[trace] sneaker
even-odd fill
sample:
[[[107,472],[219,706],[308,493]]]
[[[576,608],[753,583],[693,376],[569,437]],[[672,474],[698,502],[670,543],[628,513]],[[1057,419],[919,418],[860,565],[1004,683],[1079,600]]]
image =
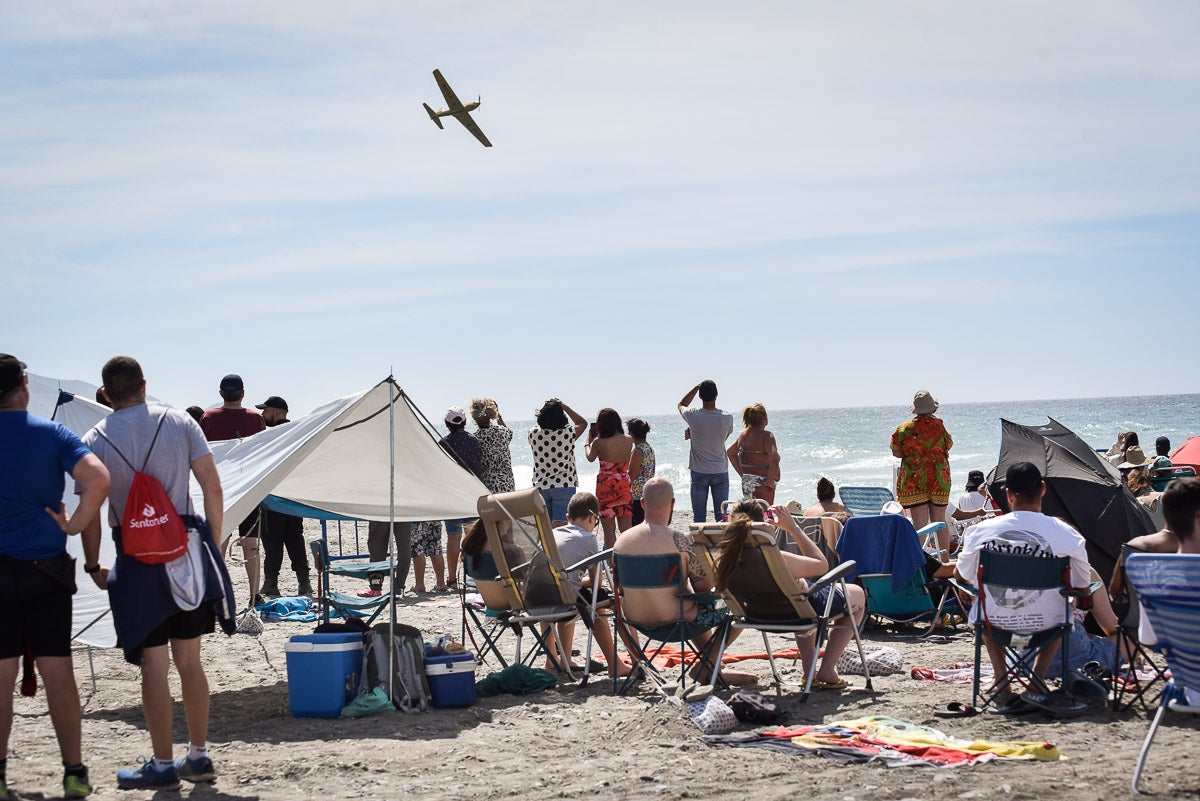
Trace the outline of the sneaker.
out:
[[[83,799],[92,793],[92,787],[85,772],[84,776],[70,775],[65,775],[62,782],[63,790],[63,797],[66,799]]]
[[[187,757],[176,760],[175,767],[180,778],[191,782],[210,782],[215,781],[216,775],[213,763],[210,757],[205,756],[193,759]]]
[[[120,770],[117,774],[118,789],[149,789],[178,790],[181,786],[178,772],[173,764],[163,770],[155,768],[153,760],[147,760],[141,767],[135,770]]]
[[[306,576],[299,579],[298,582],[297,596],[304,597],[310,597],[314,595],[313,589],[309,578]]]

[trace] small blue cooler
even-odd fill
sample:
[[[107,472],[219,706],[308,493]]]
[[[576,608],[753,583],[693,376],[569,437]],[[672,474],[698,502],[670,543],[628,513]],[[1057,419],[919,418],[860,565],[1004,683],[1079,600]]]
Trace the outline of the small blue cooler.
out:
[[[357,696],[362,667],[363,649],[362,635],[357,633],[322,633],[293,636],[286,645],[290,713],[295,717],[337,718],[343,707]]]
[[[425,657],[424,666],[432,697],[432,705],[436,708],[463,707],[475,704],[477,699],[475,685],[475,658],[473,653],[468,653]]]

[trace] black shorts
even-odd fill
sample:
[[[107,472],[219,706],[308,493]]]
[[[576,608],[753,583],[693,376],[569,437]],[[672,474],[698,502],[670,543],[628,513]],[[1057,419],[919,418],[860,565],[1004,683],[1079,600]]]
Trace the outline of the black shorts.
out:
[[[181,639],[192,639],[215,631],[215,612],[212,604],[204,601],[197,609],[189,611],[179,611],[161,623],[147,635],[142,644],[144,648],[154,647],[167,645],[170,640]]]
[[[23,560],[0,556],[0,660],[23,656],[27,645],[34,657],[70,657],[72,624],[72,596],[75,591],[74,577],[75,561],[65,553],[58,557],[40,560]]]

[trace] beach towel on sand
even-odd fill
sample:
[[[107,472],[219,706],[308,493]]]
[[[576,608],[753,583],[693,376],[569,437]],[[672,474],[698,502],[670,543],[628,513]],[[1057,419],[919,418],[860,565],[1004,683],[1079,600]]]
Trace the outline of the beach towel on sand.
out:
[[[815,726],[779,727],[750,734],[710,735],[700,738],[707,744],[741,747],[757,747],[795,755],[816,754],[838,762],[850,764],[880,762],[889,767],[916,766],[965,766],[1003,759],[1051,761],[1063,758],[1054,744],[1043,742],[968,740],[951,737],[937,730],[886,717],[876,716]]]
[[[523,695],[536,693],[556,686],[557,680],[554,675],[544,670],[534,668],[521,664],[513,664],[498,672],[489,673],[485,678],[476,682],[476,694],[481,697],[491,697],[503,694]]]

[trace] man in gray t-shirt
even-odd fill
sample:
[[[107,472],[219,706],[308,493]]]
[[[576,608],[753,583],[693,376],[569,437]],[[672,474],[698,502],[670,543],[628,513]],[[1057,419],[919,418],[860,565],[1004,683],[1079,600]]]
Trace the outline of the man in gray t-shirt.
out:
[[[598,499],[592,493],[581,492],[572,496],[567,507],[568,524],[555,528],[553,532],[562,568],[578,563],[600,551],[595,531],[600,519]],[[608,663],[610,676],[615,665],[618,677],[626,675],[632,668],[616,659],[614,644],[609,626],[602,620],[598,620],[593,629],[594,637]],[[591,606],[593,581],[599,580],[598,568],[594,568],[591,576],[583,569],[568,573],[568,580],[584,604]],[[558,635],[566,645],[569,653],[575,625],[573,621],[557,625]],[[547,670],[555,669],[555,665],[547,659]]]
[[[213,454],[198,424],[184,411],[146,405],[146,382],[139,363],[129,356],[111,358],[102,369],[103,391],[115,410],[83,437],[111,474],[109,521],[117,547],[112,568],[99,564],[101,525],[96,519],[83,534],[84,569],[100,589],[108,590],[114,625],[127,661],[141,666],[143,705],[154,756],[135,769],[117,771],[117,786],[121,789],[179,790],[181,778],[193,782],[212,782],[217,774],[207,751],[210,689],[201,659],[201,635],[214,631],[219,606],[223,631],[234,633],[232,589],[218,544],[224,513],[224,498]],[[136,469],[158,480],[184,522],[208,541],[198,540],[203,579],[200,602],[185,610],[173,589],[166,564],[141,562],[123,552],[121,522]],[[179,675],[189,738],[187,756],[175,761],[172,744],[173,700],[167,678],[172,661]],[[194,476],[202,494],[202,510],[195,509],[189,493],[190,478]]]
[[[685,436],[690,442],[689,466],[691,474],[691,499],[694,521],[698,523],[706,522],[708,497],[711,492],[715,520],[719,520],[721,506],[729,497],[728,459],[724,443],[733,432],[733,416],[716,407],[717,387],[713,380],[704,380],[690,390],[679,402],[678,409],[687,426]],[[703,406],[698,409],[689,408],[698,393]]]

